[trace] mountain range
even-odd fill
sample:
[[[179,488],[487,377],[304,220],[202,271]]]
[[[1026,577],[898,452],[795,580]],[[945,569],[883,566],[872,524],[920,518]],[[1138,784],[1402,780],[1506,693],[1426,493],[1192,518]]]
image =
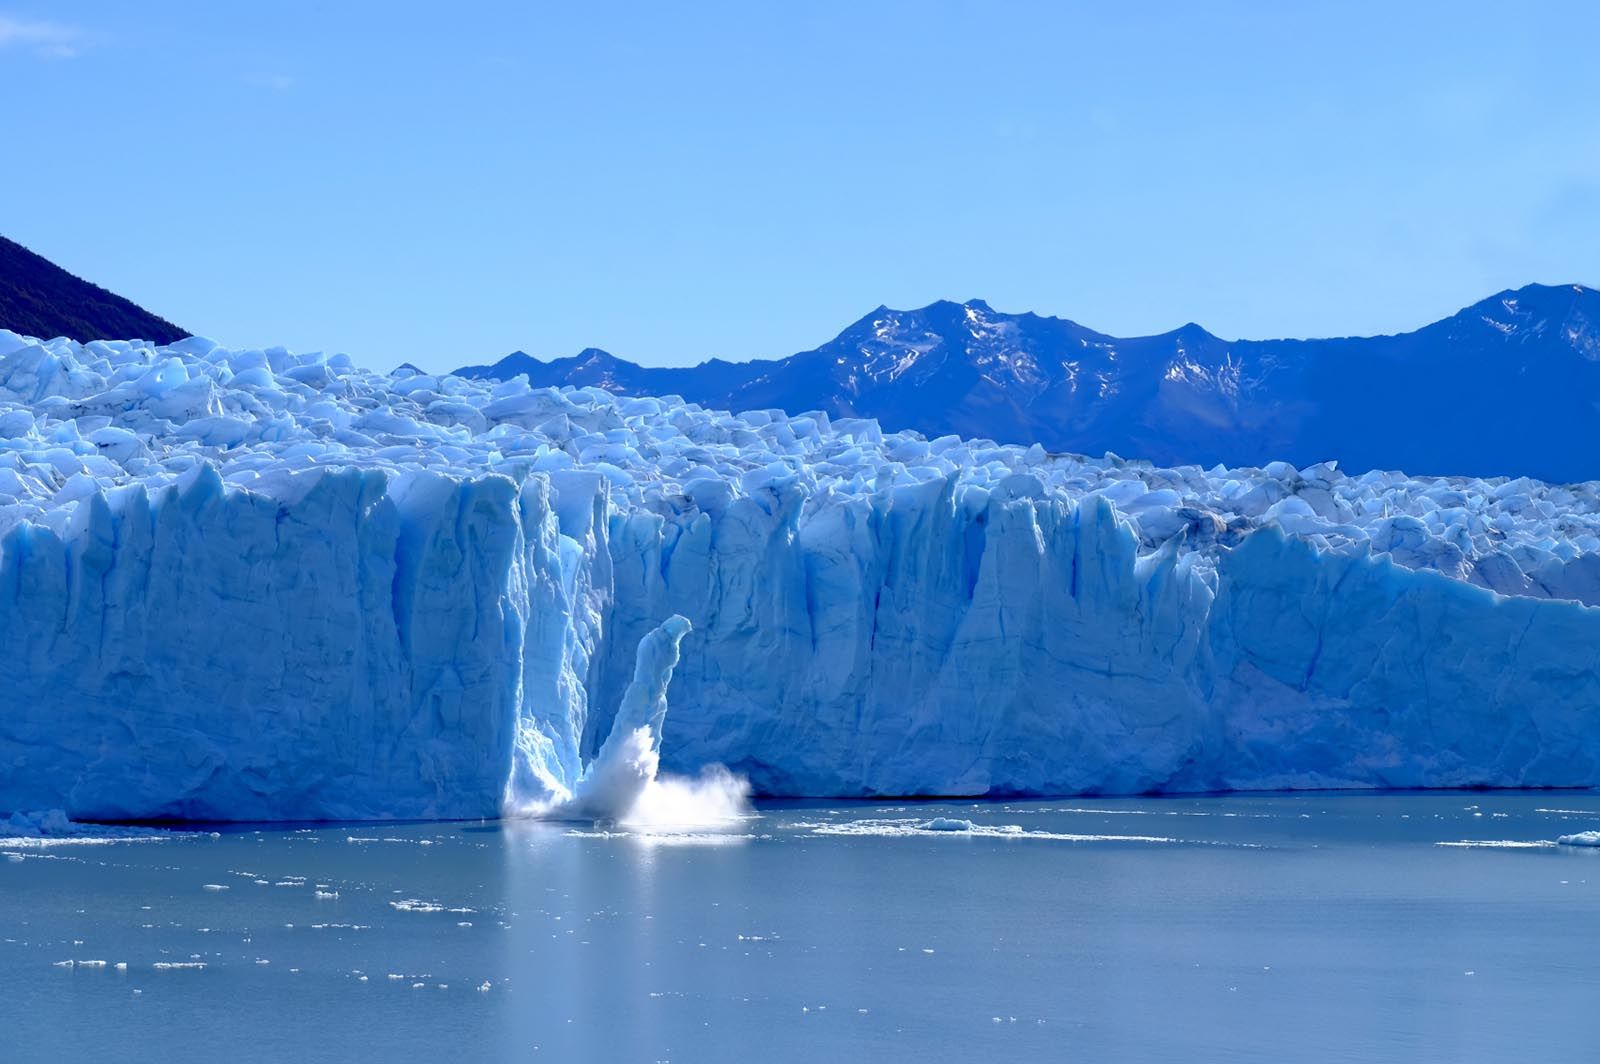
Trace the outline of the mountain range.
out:
[[[130,301],[74,275],[19,244],[0,235],[0,328],[45,339],[64,336],[82,343],[100,339],[141,339],[169,345],[191,334],[185,330],[149,312]]]
[[[501,380],[525,373],[535,386],[595,386],[626,395],[673,394],[716,409],[822,410],[835,417],[875,417],[884,427],[1042,445],[1051,451],[1120,455],[1164,464],[1257,465],[1280,459],[1302,466],[1334,459],[1348,472],[1396,468],[1417,474],[1526,475],[1557,482],[1600,479],[1600,294],[1582,285],[1531,285],[1496,294],[1440,321],[1400,335],[1303,340],[1223,340],[1195,324],[1152,336],[1118,338],[1062,318],[998,312],[981,300],[933,303],[913,311],[878,307],[822,346],[786,358],[737,362],[713,359],[692,367],[645,367],[594,348],[547,362],[518,351],[491,365],[463,366],[462,375]],[[0,236],[0,327],[33,336],[175,342],[188,332]]]
[[[1224,340],[1193,324],[1152,336],[1117,338],[1062,318],[998,312],[983,301],[937,302],[915,310],[875,309],[820,347],[777,360],[736,362],[714,359],[692,367],[644,367],[595,348],[547,362],[518,351],[492,365],[464,366],[459,374],[498,380],[526,374],[535,386],[595,386],[621,394],[676,394],[707,407],[740,410],[768,408],[877,419],[884,427],[1042,445],[1052,451],[1121,455],[1165,464],[1249,465],[1284,459],[1299,466],[1336,459],[1347,472],[1398,468],[1414,474],[1527,475],[1558,482],[1600,478],[1600,292],[1580,285],[1531,285],[1497,294],[1422,328],[1399,335],[1302,340]]]

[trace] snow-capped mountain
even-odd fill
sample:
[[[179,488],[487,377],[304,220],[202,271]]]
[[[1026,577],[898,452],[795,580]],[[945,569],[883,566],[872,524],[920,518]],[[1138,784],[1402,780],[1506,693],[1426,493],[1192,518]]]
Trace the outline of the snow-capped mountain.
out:
[[[780,409],[878,418],[884,427],[1042,445],[1051,450],[1098,454],[1108,451],[1161,464],[1256,465],[1279,459],[1302,465],[1334,459],[1351,472],[1380,468],[1427,474],[1528,475],[1562,483],[1600,477],[1600,454],[1588,446],[1600,429],[1600,293],[1584,286],[1530,286],[1497,294],[1418,331],[1392,336],[1307,340],[1227,341],[1194,324],[1154,336],[1118,339],[1062,318],[998,312],[982,301],[938,302],[909,312],[880,307],[819,348],[776,361],[710,361],[688,368],[645,368],[595,349],[547,363],[519,352],[491,366],[465,367],[464,375],[504,380],[525,373],[533,385],[597,386],[623,395],[674,394],[717,410]]]

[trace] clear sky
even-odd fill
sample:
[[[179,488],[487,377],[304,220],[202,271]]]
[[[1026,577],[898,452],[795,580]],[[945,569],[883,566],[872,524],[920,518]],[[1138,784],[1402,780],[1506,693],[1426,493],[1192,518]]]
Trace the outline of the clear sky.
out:
[[[871,308],[983,297],[998,309],[1061,315],[1118,335],[1158,332],[1193,320],[1228,338],[1391,332],[1417,326],[1499,289],[1535,281],[1600,283],[1600,5],[1592,3],[764,3],[0,3],[0,232],[183,325],[228,344],[345,351],[381,369],[407,359],[433,369],[492,359],[517,348],[552,357],[592,344],[647,364],[783,355],[821,343]]]

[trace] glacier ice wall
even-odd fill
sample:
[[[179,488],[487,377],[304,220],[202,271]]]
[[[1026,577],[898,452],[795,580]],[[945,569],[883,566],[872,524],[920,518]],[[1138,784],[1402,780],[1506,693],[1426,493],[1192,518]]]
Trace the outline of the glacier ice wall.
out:
[[[672,610],[690,617],[701,636],[687,644],[673,684],[668,767],[681,770],[706,759],[727,763],[769,793],[828,795],[1075,793],[1340,786],[1535,786],[1592,784],[1600,772],[1600,683],[1596,679],[1600,612],[1574,602],[1505,597],[1433,571],[1407,569],[1387,557],[1322,551],[1271,526],[1253,533],[1207,568],[1202,555],[1168,546],[1142,554],[1134,531],[1105,500],[991,493],[981,509],[967,508],[945,483],[900,493],[882,510],[869,499],[825,509],[826,520],[795,524],[798,507],[753,501],[678,527],[636,515],[617,523],[617,586],[610,647],[623,648],[655,617]],[[597,677],[598,705],[606,704],[613,667]],[[754,560],[727,571],[723,549]]]
[[[213,468],[203,465],[154,499],[136,484],[113,498],[91,495],[63,536],[27,523],[12,528],[0,550],[0,671],[7,683],[0,725],[0,804],[14,809],[53,803],[81,818],[163,817],[204,819],[386,816],[476,816],[493,814],[511,763],[521,636],[508,573],[520,534],[508,508],[516,493],[509,480],[439,481],[392,496],[382,472],[335,472],[310,478],[303,496],[287,502],[225,489]]]
[[[1333,786],[1585,786],[1600,783],[1600,488],[1339,472],[1336,468],[1178,469],[880,430],[872,422],[705,410],[677,401],[357,369],[344,357],[221,349],[197,338],[174,344],[41,342],[0,334],[0,813],[61,806],[78,818],[274,819],[491,816],[507,802],[566,802],[613,727],[643,641],[673,614],[688,618],[659,739],[665,767],[682,772],[720,761],[774,795],[1090,793]]]

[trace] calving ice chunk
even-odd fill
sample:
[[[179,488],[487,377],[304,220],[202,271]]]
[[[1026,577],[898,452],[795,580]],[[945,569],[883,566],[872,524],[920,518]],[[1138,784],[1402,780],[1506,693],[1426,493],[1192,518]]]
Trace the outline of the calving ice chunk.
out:
[[[731,414],[664,399],[355,368],[345,357],[222,349],[197,338],[159,349],[135,342],[41,342],[0,333],[0,813],[60,808],[73,818],[271,819],[493,816],[508,808],[612,816],[661,769],[682,775],[723,764],[765,793],[816,795],[1014,794],[1339,786],[1594,785],[1600,770],[1600,488],[1341,472],[1334,467],[1166,468],[946,437],[882,433],[874,422],[762,411]]]
[[[667,707],[666,691],[679,656],[679,645],[691,626],[682,616],[674,615],[640,641],[634,677],[626,690],[605,742],[578,780],[572,797],[545,808],[534,807],[537,813],[557,818],[577,820],[618,819],[631,814],[646,790],[657,778],[659,766],[659,749]]]
[[[622,697],[606,739],[582,773],[570,797],[551,800],[547,793],[522,794],[512,790],[507,811],[518,815],[569,821],[607,821],[624,825],[677,829],[719,824],[735,819],[746,809],[747,785],[719,765],[706,766],[698,778],[663,777],[659,774],[660,750],[667,711],[667,689],[680,656],[680,644],[692,627],[684,617],[675,614],[640,640],[633,678]]]

